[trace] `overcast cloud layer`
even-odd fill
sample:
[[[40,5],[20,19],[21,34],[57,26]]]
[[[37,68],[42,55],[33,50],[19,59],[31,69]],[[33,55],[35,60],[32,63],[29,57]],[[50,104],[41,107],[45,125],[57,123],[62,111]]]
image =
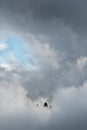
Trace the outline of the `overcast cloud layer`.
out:
[[[87,130],[87,67],[87,40],[86,36],[87,34],[87,0],[0,0],[0,130],[57,130]],[[48,108],[43,107],[44,102],[48,102]]]

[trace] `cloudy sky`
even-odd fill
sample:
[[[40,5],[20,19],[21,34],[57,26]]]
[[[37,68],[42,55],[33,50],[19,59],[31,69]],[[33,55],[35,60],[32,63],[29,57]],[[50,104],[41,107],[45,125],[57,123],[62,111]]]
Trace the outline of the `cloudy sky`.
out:
[[[87,130],[87,36],[87,0],[0,0],[0,130],[63,130]],[[48,108],[43,107],[44,102],[48,102]]]

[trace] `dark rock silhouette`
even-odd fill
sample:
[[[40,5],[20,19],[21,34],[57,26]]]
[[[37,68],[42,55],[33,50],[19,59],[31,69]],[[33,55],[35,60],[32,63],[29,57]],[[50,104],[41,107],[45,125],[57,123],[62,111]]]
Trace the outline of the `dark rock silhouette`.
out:
[[[48,107],[48,105],[46,101],[44,104],[44,107]]]

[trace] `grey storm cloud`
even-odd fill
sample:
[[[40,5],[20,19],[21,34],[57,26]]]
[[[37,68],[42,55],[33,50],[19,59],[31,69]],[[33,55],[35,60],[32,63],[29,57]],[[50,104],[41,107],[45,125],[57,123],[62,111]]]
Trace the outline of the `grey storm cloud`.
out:
[[[79,89],[74,86],[73,86],[70,88],[65,88],[58,90],[55,94],[54,98],[52,102],[52,109],[43,109],[42,107],[40,108],[36,106],[33,105],[31,101],[30,101],[26,98],[26,94],[24,90],[23,91],[21,87],[16,88],[11,84],[8,89],[3,86],[2,90],[0,87],[0,100],[3,101],[1,105],[0,112],[1,110],[0,117],[0,128],[4,130],[13,129],[21,130],[22,129],[41,130],[47,130],[51,129],[58,130],[56,129],[65,130],[69,129],[71,130],[75,130],[79,129],[82,130],[82,129],[86,130],[87,128],[87,103],[86,99],[87,95],[87,82],[84,82],[84,83]],[[16,96],[14,93],[16,90]],[[7,105],[6,101],[9,101]],[[18,104],[18,101],[20,101],[20,104]],[[8,94],[12,93],[11,94],[11,95]],[[8,110],[12,109],[11,110],[11,111]],[[14,106],[15,103],[15,108]],[[9,104],[9,109],[8,107]],[[6,115],[4,114],[7,113]],[[3,103],[4,101],[4,105]],[[20,106],[21,104],[21,108]],[[3,90],[5,91],[2,91]]]
[[[0,0],[0,39],[5,39],[10,36],[14,36],[20,37],[29,52],[32,56],[34,60],[34,66],[32,69],[28,69],[25,65],[21,64],[17,64],[12,56],[8,55],[6,60],[8,64],[0,64],[0,130],[10,130],[8,129],[17,130],[64,130],[87,130],[87,75],[87,40],[86,36],[87,32],[87,0],[25,0]],[[44,108],[42,104],[46,101],[53,106],[50,108]],[[38,103],[40,106],[35,105]],[[0,54],[0,60],[2,59]],[[16,64],[9,64],[14,63]],[[0,52],[1,55],[1,49]]]
[[[81,55],[83,56],[87,55],[86,51],[87,49],[86,45],[87,39],[86,40],[87,27],[86,29],[87,23],[87,15],[86,17],[87,7],[86,9],[87,1],[85,0],[72,0],[65,0],[67,1],[61,0],[50,0],[52,1],[46,0],[36,0],[38,1],[32,0],[22,0],[14,1],[8,0],[6,1],[2,0],[4,1],[0,1],[0,15],[1,15],[0,19],[1,27],[7,29],[5,30],[9,30],[9,28],[12,28],[12,30],[27,34],[30,33],[38,37],[38,35],[46,36],[46,38],[44,38],[44,40],[40,37],[43,42],[46,41],[50,41],[50,44],[57,49],[62,50],[60,51],[65,51],[66,57],[66,59],[72,59],[72,60],[77,58]]]
[[[6,0],[8,1],[2,0],[4,1],[0,1],[0,7],[1,13],[7,14],[5,15],[6,19],[7,17],[11,19],[10,20],[14,19],[12,20],[18,21],[19,19],[21,23],[24,24],[23,21],[23,19],[25,23],[28,22],[29,24],[30,16],[37,22],[38,21],[43,21],[41,22],[48,20],[56,19],[64,21],[67,24],[71,26],[75,29],[77,28],[80,31],[86,31],[86,26],[87,18],[86,14],[87,8],[86,9],[87,1],[85,0],[69,0],[63,1],[65,0],[49,0],[36,0],[38,1],[32,0],[20,0],[16,1]],[[15,19],[14,17],[16,17],[16,20]],[[16,23],[14,21],[12,22]]]

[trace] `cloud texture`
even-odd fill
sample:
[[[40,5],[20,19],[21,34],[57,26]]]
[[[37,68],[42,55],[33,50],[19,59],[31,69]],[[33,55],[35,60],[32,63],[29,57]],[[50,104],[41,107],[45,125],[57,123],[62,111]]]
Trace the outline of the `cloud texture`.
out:
[[[0,130],[10,130],[8,129],[17,130],[79,130],[87,130],[87,73],[87,37],[86,39],[87,31],[87,7],[86,9],[87,1],[85,0],[47,0],[9,0],[1,0],[0,3]],[[48,102],[49,107],[51,104],[51,109],[43,107],[44,102]],[[39,105],[38,107],[37,102]]]

